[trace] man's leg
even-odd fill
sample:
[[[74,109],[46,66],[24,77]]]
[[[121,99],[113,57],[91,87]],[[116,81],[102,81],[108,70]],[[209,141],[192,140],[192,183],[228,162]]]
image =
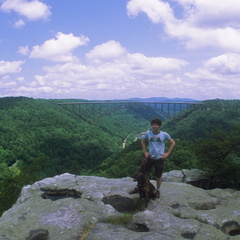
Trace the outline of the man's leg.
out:
[[[156,177],[157,186],[157,190],[160,190],[160,188],[162,181],[162,176],[158,177]]]
[[[156,160],[155,171],[157,185],[157,189],[159,192],[160,188],[162,181],[162,176],[164,165],[164,160],[162,159],[158,160]]]

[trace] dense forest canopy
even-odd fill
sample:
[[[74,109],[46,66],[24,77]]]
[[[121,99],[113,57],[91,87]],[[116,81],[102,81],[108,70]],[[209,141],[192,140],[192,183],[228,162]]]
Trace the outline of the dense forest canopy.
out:
[[[137,134],[150,128],[150,121],[153,117],[160,116],[163,120],[162,130],[168,132],[177,143],[173,152],[167,161],[165,171],[176,169],[185,169],[197,168],[208,171],[212,176],[217,177],[220,186],[239,188],[238,175],[240,168],[240,100],[213,100],[205,101],[197,108],[192,108],[176,116],[174,120],[169,120],[153,109],[137,107],[121,108],[94,122],[88,121],[63,108],[55,103],[71,100],[49,100],[20,97],[0,98],[0,180],[0,212],[4,211],[14,203],[22,187],[44,178],[67,172],[74,174],[83,174],[117,178],[129,176],[136,172],[143,157],[140,140],[135,141]],[[128,137],[126,148],[122,149],[122,143]]]

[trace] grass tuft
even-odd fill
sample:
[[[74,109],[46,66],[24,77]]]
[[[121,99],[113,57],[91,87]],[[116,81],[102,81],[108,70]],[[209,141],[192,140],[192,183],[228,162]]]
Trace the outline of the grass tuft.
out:
[[[126,213],[120,216],[110,216],[109,218],[105,219],[105,221],[103,222],[116,225],[125,226],[132,220],[132,214],[128,213]]]

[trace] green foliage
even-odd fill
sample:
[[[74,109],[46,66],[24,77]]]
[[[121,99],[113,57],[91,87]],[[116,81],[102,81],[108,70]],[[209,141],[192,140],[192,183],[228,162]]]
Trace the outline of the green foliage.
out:
[[[140,164],[143,158],[143,154],[140,145],[140,141],[136,141],[131,145],[127,147],[127,148],[112,155],[102,162],[98,168],[93,171],[98,175],[105,177],[114,178],[119,178],[124,177],[131,176],[139,170],[140,166]]]
[[[218,100],[205,101],[197,110],[192,112],[184,118],[179,120],[178,122],[174,121],[167,121],[164,126],[171,134],[174,138],[178,138],[182,140],[192,140],[200,138],[204,138],[207,132],[211,132],[217,129],[223,129],[227,132],[232,130],[238,125],[240,117],[240,100],[220,100],[216,99]]]
[[[210,173],[212,176],[216,177],[221,184],[222,185],[234,186],[235,188],[240,186],[240,181],[238,177],[240,169],[240,156],[239,152],[240,148],[240,125],[235,130],[226,133],[224,130],[219,130],[219,129],[207,134],[204,139],[199,139],[196,143],[196,153],[198,157],[198,166],[203,169]]]
[[[122,226],[126,226],[132,219],[132,214],[126,213],[120,216],[111,216],[103,221],[109,224],[119,225]]]
[[[18,196],[20,192],[23,185],[21,181],[18,176],[13,177],[11,176],[6,176],[5,178],[0,181],[0,194],[1,198],[0,203],[0,213],[2,213],[9,208],[15,203]]]
[[[77,118],[70,112],[63,109],[51,101],[43,100],[37,100],[25,98],[19,98],[19,102],[14,98],[9,99],[10,103],[8,105],[5,97],[3,100],[4,104],[0,104],[1,108],[0,120],[2,125],[0,139],[0,162],[5,163],[10,166],[19,161],[29,164],[29,159],[41,156],[49,159],[58,169],[54,174],[69,171],[76,173],[82,168],[90,168],[95,166],[118,149],[120,149],[123,137],[129,134],[130,125],[127,129],[119,127],[121,119],[118,119],[118,125],[113,120],[113,123],[109,122],[107,126],[112,130],[108,133],[102,130],[102,126],[87,123]],[[78,162],[79,167],[70,169],[72,162]],[[130,117],[130,123],[134,122],[132,117],[129,113]],[[122,117],[127,121],[127,116]],[[113,134],[115,131],[117,134]]]
[[[13,165],[10,169],[6,163],[0,163],[0,181],[8,177],[12,177],[19,174],[19,173],[18,169],[14,166]]]
[[[194,151],[194,143],[191,141],[185,140],[181,141],[180,139],[174,139],[176,143],[174,150],[169,157],[165,160],[165,164],[164,171],[167,172],[172,170],[176,170],[187,169],[197,168],[197,159],[196,155]],[[166,152],[167,150],[168,144],[166,144]]]

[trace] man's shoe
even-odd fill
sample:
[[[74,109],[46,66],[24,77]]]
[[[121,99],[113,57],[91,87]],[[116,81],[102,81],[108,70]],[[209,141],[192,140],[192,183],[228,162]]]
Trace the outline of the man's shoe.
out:
[[[137,187],[132,190],[128,192],[130,193],[128,194],[134,194],[139,193],[139,191]]]

